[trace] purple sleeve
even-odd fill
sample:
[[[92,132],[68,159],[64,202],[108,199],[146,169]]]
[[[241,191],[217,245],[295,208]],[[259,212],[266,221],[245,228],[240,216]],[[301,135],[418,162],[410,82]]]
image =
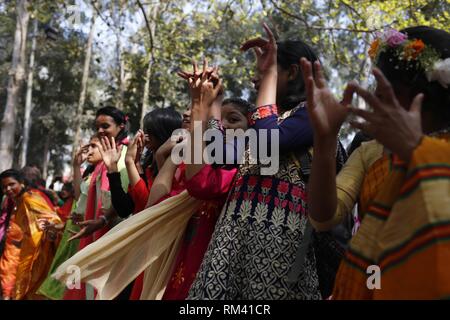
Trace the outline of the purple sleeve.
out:
[[[226,196],[231,188],[232,182],[237,171],[237,169],[226,170],[209,165],[205,165],[199,172],[186,182],[186,188],[189,194],[193,197],[200,200],[208,200],[220,198]]]
[[[307,149],[313,145],[313,131],[309,119],[306,107],[301,107],[296,110],[289,116],[279,123],[278,120],[278,115],[276,106],[273,105],[269,106],[263,106],[256,109],[250,116],[252,127],[258,130],[261,129],[279,129],[279,141],[280,151],[283,152],[302,149]],[[268,142],[270,145],[270,132],[268,132]]]

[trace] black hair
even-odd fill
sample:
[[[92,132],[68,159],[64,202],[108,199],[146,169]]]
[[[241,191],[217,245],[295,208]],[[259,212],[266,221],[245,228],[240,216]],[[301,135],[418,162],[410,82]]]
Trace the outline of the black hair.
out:
[[[72,183],[71,182],[68,182],[64,183],[62,188],[61,191],[65,190],[65,191],[69,192],[72,197],[74,196],[74,187]]]
[[[161,145],[170,138],[174,130],[181,128],[182,124],[182,118],[181,114],[171,107],[166,108],[159,108],[152,111],[146,114],[143,120],[144,133],[153,135],[158,141],[160,145]],[[144,155],[143,166],[145,168],[151,165],[153,161],[153,156],[150,150]]]
[[[0,181],[4,179],[5,178],[12,178],[16,180],[20,183],[27,184],[27,182],[24,175],[21,171],[14,169],[9,169],[7,170],[6,170],[1,173],[0,174]]]
[[[63,190],[65,190],[72,193],[74,190],[73,184],[71,182],[67,182],[63,184],[62,189]]]
[[[101,108],[97,110],[95,118],[97,119],[100,115],[103,115],[110,116],[118,126],[124,124],[125,126],[114,139],[118,142],[122,140],[128,136],[128,131],[126,127],[128,120],[128,118],[125,113],[118,109],[114,107],[110,106],[106,106]]]
[[[246,100],[239,98],[230,98],[223,100],[222,105],[223,106],[229,104],[235,105],[239,112],[241,112],[246,118],[248,114],[254,107],[251,103]]]
[[[426,74],[417,61],[411,60],[410,61],[399,59],[394,48],[388,48],[380,54],[377,62],[377,66],[383,73],[393,86],[400,85],[410,90],[410,100],[420,93],[424,94],[422,111],[430,111],[433,117],[441,119],[450,124],[450,87],[444,88],[438,81],[428,81]],[[408,27],[400,31],[408,36],[408,40],[418,39],[422,40],[424,44],[434,49],[441,59],[446,59],[450,57],[450,33],[430,27],[422,26]]]
[[[277,64],[285,70],[289,69],[291,65],[299,65],[299,70],[297,78],[289,81],[286,95],[278,102],[281,108],[285,110],[289,110],[297,106],[301,102],[306,100],[306,90],[302,74],[300,68],[300,59],[305,58],[312,63],[320,60],[311,46],[300,40],[287,40],[283,41],[277,42]]]

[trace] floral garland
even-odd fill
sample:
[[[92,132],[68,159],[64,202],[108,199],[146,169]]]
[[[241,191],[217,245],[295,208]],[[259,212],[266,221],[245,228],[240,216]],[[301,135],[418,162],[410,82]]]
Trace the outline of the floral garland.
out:
[[[450,84],[450,58],[443,60],[435,49],[430,46],[428,46],[420,39],[408,39],[407,34],[398,31],[394,29],[389,29],[382,33],[377,33],[376,38],[371,44],[368,53],[372,61],[378,61],[380,54],[390,48],[394,49],[397,59],[408,62],[414,61],[425,71],[428,81],[438,81],[446,89]]]

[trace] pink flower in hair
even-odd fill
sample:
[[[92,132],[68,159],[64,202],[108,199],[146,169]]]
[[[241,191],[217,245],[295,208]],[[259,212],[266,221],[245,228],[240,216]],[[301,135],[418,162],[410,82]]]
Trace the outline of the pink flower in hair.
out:
[[[398,31],[394,29],[389,29],[384,33],[384,37],[387,44],[391,47],[395,47],[401,44],[405,41],[407,40],[407,35]]]

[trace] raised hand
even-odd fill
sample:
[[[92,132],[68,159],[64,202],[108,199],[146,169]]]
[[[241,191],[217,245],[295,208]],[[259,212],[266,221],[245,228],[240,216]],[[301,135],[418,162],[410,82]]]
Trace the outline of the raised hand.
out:
[[[182,70],[176,73],[182,78],[188,81],[191,97],[193,96],[194,92],[192,92],[193,88],[199,85],[201,80],[202,74],[205,74],[208,79],[213,82],[213,85],[216,86],[219,82],[219,75],[217,66],[213,67],[206,66],[203,70],[199,70],[198,66],[195,60],[192,60],[193,72],[188,72]],[[195,82],[196,86],[193,85]],[[204,59],[204,63],[205,61],[207,59]]]
[[[257,62],[257,67],[260,73],[263,74],[272,69],[276,70],[277,66],[277,46],[275,38],[272,32],[268,26],[264,22],[263,26],[267,35],[268,40],[260,37],[249,40],[242,44],[241,49],[242,51],[246,51],[252,48],[256,54]]]
[[[111,143],[107,137],[102,137],[100,143],[97,143],[100,153],[105,164],[107,168],[108,172],[117,172],[118,170],[117,164],[121,156],[122,146],[117,147],[115,141],[114,137],[111,138]]]
[[[82,146],[81,143],[79,147],[78,147],[73,160],[73,165],[75,168],[79,168],[84,161],[85,161],[87,157],[88,145]]]
[[[139,130],[127,149],[126,156],[125,160],[130,162],[139,163],[141,158],[142,153],[144,146],[144,132],[141,130]]]
[[[356,84],[353,84],[354,90],[372,107],[373,111],[362,110],[355,108],[351,108],[351,112],[367,121],[362,123],[354,121],[351,122],[352,126],[361,130],[381,143],[387,148],[405,161],[409,161],[413,151],[421,141],[423,134],[421,124],[421,107],[424,95],[419,93],[413,100],[409,110],[405,110],[400,104],[396,98],[394,91],[390,83],[379,69],[374,68],[373,73],[377,81],[378,90],[380,94],[376,96],[372,93]]]
[[[315,75],[313,75],[311,62],[304,58],[300,60],[304,81],[306,85],[307,101],[307,107],[310,119],[314,129],[315,136],[319,139],[327,137],[336,138],[341,126],[347,117],[353,94],[353,89],[351,85],[347,86],[344,92],[343,100],[339,102],[328,87],[319,62],[314,61]]]

